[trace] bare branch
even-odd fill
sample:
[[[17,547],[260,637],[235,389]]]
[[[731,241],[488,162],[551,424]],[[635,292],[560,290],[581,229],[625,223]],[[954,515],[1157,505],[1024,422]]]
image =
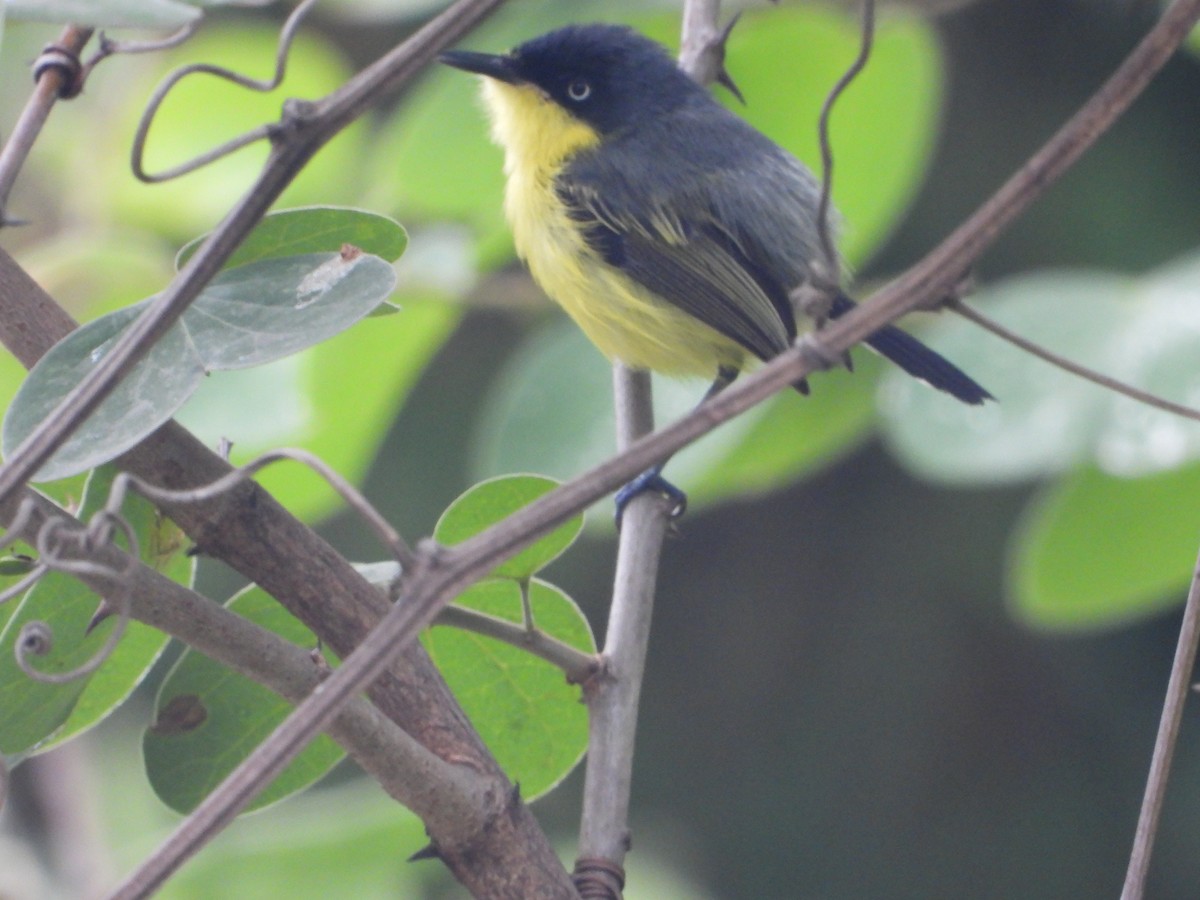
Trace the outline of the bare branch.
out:
[[[286,73],[286,66],[292,43],[302,20],[317,0],[303,0],[289,15],[281,30],[276,52],[275,69],[271,78],[263,80],[250,78],[223,67],[210,64],[195,64],[182,67],[174,71],[156,88],[139,121],[133,140],[131,152],[131,167],[136,178],[147,183],[161,183],[196,170],[243,147],[273,135],[279,126],[262,125],[230,140],[192,159],[159,173],[152,174],[145,171],[143,163],[144,150],[149,128],[162,103],[174,87],[189,74],[207,73],[254,91],[265,93],[275,90],[282,82]],[[191,34],[181,32],[183,40]]]
[[[1143,390],[1084,366],[1050,350],[1014,332],[987,315],[957,299],[947,301],[946,307],[1000,338],[1054,366],[1100,386],[1151,407],[1196,421],[1200,421],[1200,410],[1176,403]]]
[[[820,276],[831,284],[817,284],[817,288],[837,287],[840,271],[839,258],[832,235],[830,215],[834,160],[829,127],[832,110],[844,92],[865,67],[869,59],[873,44],[875,29],[875,0],[863,0],[863,13],[860,50],[852,64],[838,80],[825,98],[819,118],[818,131],[822,163],[822,180],[817,212],[817,225],[823,253],[825,270]]]
[[[1171,763],[1175,748],[1200,640],[1200,560],[1198,560],[1187,598],[1175,655],[1171,669],[1144,796],[1122,893],[1121,900],[1141,900],[1144,894],[1154,841],[1162,810]]]
[[[56,101],[72,90],[75,80],[68,70],[59,65],[45,65],[37,69],[35,89],[20,115],[8,140],[0,152],[0,227],[10,223],[6,213],[8,199],[20,170]],[[68,25],[54,46],[59,54],[78,62],[78,55],[92,35],[92,29]]]
[[[442,609],[433,624],[453,627],[490,637],[530,653],[561,669],[570,683],[582,684],[595,675],[601,666],[600,657],[581,651],[534,628],[527,628],[522,625],[466,607],[451,604]]]

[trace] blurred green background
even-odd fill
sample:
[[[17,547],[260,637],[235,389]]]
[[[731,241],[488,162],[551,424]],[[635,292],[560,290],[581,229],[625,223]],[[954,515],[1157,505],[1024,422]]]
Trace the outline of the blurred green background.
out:
[[[1169,433],[1168,449],[1117,451],[1158,423],[1125,425],[1129,412],[948,322],[914,323],[1001,398],[993,418],[960,419],[860,357],[859,373],[815,378],[813,399],[781,398],[769,418],[727,429],[726,443],[678,461],[672,476],[698,500],[664,553],[643,702],[634,785],[630,898],[1109,897],[1120,889],[1197,538],[1195,432]],[[351,202],[397,216],[411,232],[396,316],[366,321],[314,353],[271,371],[266,405],[309,429],[242,436],[241,450],[299,441],[365,481],[368,494],[407,537],[429,534],[443,509],[474,481],[503,468],[568,475],[605,450],[606,369],[512,266],[497,199],[500,164],[467,81],[440,74],[330,147],[282,205]],[[895,94],[835,116],[834,142],[847,141],[837,187],[857,283],[872,284],[908,266],[969,213],[1097,87],[1147,27],[1154,4],[1107,0],[981,0],[926,21],[890,19],[880,38]],[[1159,293],[1200,309],[1200,275],[1179,260],[1195,253],[1200,233],[1200,64],[1181,54],[1119,125],[979,262],[980,308],[1014,316],[1022,330],[1108,368],[1163,378],[1154,388],[1195,404],[1198,379],[1183,362],[1168,374],[1136,368],[1123,354]],[[160,289],[177,245],[209,228],[254,171],[238,159],[207,181],[145,189],[121,173],[132,124],[163,60],[143,57],[101,65],[81,102],[58,111],[9,209],[34,224],[2,234],[4,245],[85,318]],[[421,832],[342,769],[323,787],[237,824],[163,896],[281,896],[458,896],[433,865],[400,862],[422,845]],[[812,110],[844,56],[846,23],[787,4],[755,6],[730,46],[729,70],[747,95],[751,120],[810,159]],[[148,694],[87,738],[86,748],[117,873],[134,863],[172,818],[148,799],[135,761]],[[312,97],[403,36],[433,4],[346,1],[320,6],[287,92]],[[1196,897],[1200,865],[1193,843],[1200,817],[1200,728],[1185,720],[1151,880],[1151,897]],[[497,50],[563,21],[615,18],[669,39],[678,17],[674,5],[516,2],[468,46]],[[152,135],[151,167],[168,165],[244,113],[250,123],[279,109],[276,95],[251,110],[239,94],[212,92],[165,113]],[[548,570],[602,633],[614,546],[608,505],[600,505],[582,541]],[[261,75],[274,40],[267,14],[220,14],[227,31],[186,44],[175,59],[247,54]],[[0,55],[5,124],[24,95],[22,66],[54,30],[10,23]],[[53,850],[30,780],[51,757],[20,768],[6,833]],[[582,781],[578,772],[534,807],[569,859]],[[209,406],[187,412],[208,440],[237,426],[219,402],[264,381],[218,385]],[[322,530],[354,560],[379,556],[359,524],[336,513]],[[329,507],[308,478],[265,480],[310,514]],[[549,358],[566,409],[527,391]],[[1170,358],[1200,360],[1190,322],[1156,313],[1185,338]],[[672,410],[686,408],[703,386],[661,386]],[[210,565],[201,586],[224,598],[237,584]],[[1152,361],[1168,356],[1161,339],[1143,354]],[[779,458],[765,473],[746,459]],[[395,416],[387,436],[371,424]]]

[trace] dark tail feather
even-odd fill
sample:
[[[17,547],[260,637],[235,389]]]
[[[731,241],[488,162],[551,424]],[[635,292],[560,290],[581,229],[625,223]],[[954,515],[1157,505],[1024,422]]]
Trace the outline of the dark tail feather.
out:
[[[977,405],[994,398],[989,392],[948,360],[899,328],[888,325],[864,340],[867,345],[914,377],[968,404]],[[844,295],[837,295],[830,312],[831,318],[837,318],[855,308],[855,302]]]

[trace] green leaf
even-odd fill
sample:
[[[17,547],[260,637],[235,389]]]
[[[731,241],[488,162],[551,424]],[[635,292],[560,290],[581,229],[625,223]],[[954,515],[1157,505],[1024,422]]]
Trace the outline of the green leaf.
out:
[[[490,386],[472,444],[472,475],[477,479],[514,471],[537,471],[562,479],[573,477],[615,452],[611,367],[573,323],[562,320],[536,333],[516,350]]]
[[[187,814],[244,759],[290,713],[292,706],[264,687],[189,649],[185,652],[162,685],[156,704],[156,721],[144,733],[143,746],[148,776],[157,795],[171,808]],[[343,756],[341,749],[323,734],[313,741],[247,808],[259,809],[305,788],[326,774]],[[234,596],[227,605],[230,610],[296,644],[307,647],[316,646],[316,637],[262,590],[253,585]]]
[[[17,667],[13,648],[22,628],[31,621],[46,622],[54,636],[50,654],[30,659],[36,670],[56,674],[74,670],[89,660],[101,649],[118,620],[112,615],[89,633],[85,631],[100,602],[99,597],[70,576],[50,571],[24,597],[0,632],[0,754],[17,757],[55,744],[99,722],[138,686],[166,644],[165,634],[131,620],[120,643],[97,673],[59,685],[33,680]],[[153,505],[132,494],[121,510],[138,538],[142,561],[182,583],[190,584],[193,562],[182,555],[184,540],[175,525],[162,520]],[[105,501],[115,470],[107,466],[92,473],[79,514],[85,522]],[[53,743],[44,743],[53,734]]]
[[[343,245],[347,244],[392,263],[402,255],[407,245],[407,235],[402,226],[391,218],[369,211],[345,207],[314,206],[279,211],[268,214],[251,232],[226,263],[224,269],[272,258],[340,251]],[[192,240],[182,247],[176,257],[176,268],[182,268],[209,235],[205,234]]]
[[[239,369],[277,360],[332,337],[365,316],[394,289],[395,274],[391,266],[379,258],[365,254],[344,258],[339,254],[321,253],[282,258],[270,258],[228,270],[217,276],[186,312],[182,321],[207,370]]]
[[[442,515],[434,530],[434,539],[445,545],[457,544],[485,530],[558,486],[559,482],[546,477],[530,475],[511,475],[494,478],[475,485],[455,500]],[[495,569],[493,575],[516,579],[526,579],[564,552],[574,541],[582,528],[582,516],[577,516],[547,534]]]
[[[1200,254],[1192,254],[1153,272],[1133,284],[1126,321],[1115,327],[1112,339],[1118,359],[1113,368],[1103,370],[1157,396],[1164,397],[1194,408],[1200,406],[1200,259]],[[1096,439],[1094,457],[1100,468],[1112,475],[1134,477],[1172,469],[1200,459],[1200,424],[1112,393],[1103,426]]]
[[[1177,605],[1187,587],[1196,559],[1196,521],[1190,504],[1179,500],[1200,494],[1200,464],[1139,479],[1114,478],[1087,466],[1048,490],[1031,506],[1015,536],[1010,571],[1014,615],[1031,626],[1048,631],[1086,631],[1119,626]]]
[[[1087,461],[1112,474],[1133,477],[1171,469],[1200,458],[1200,425],[1116,394],[1035,359],[966,322],[947,316],[928,332],[931,345],[965,367],[997,396],[999,402],[972,409],[925,388],[898,371],[890,374],[883,390],[886,437],[903,462],[923,476],[953,483],[999,483],[1061,472]],[[1140,279],[1099,272],[1050,272],[1007,280],[973,297],[970,302],[1008,328],[1078,363],[1154,394],[1194,407],[1200,404],[1200,306],[1200,255],[1192,254]]]
[[[203,379],[204,365],[192,347],[182,325],[177,323],[157,344],[153,351],[141,360],[89,418],[38,472],[34,480],[51,481],[78,473],[116,457],[171,417]],[[53,412],[64,397],[95,367],[142,309],[141,304],[106,315],[76,330],[49,350],[31,371],[4,416],[2,441],[3,453],[8,458],[28,435]]]
[[[587,745],[587,713],[578,686],[568,684],[559,669],[517,647],[455,628],[436,626],[422,637],[428,651],[481,737],[509,777],[520,784],[523,798],[533,799],[556,786],[580,761]],[[595,642],[585,617],[572,600],[552,585],[536,580],[529,583],[529,598],[536,628],[585,652],[595,652]],[[520,585],[504,578],[479,582],[456,599],[457,604],[518,623],[522,621]]]
[[[789,390],[762,405],[723,458],[714,459],[691,479],[686,476],[680,478],[689,494],[689,500],[703,503],[767,493],[808,476],[849,452],[873,432],[875,421],[875,392],[882,365],[874,355],[857,353],[854,373],[839,369],[810,378],[811,394],[805,397]],[[679,477],[672,468],[672,477]]]
[[[1047,364],[956,317],[945,316],[921,336],[932,348],[959,364],[996,396],[997,402],[971,408],[895,370],[889,371],[881,389],[885,439],[903,463],[922,477],[949,483],[1005,483],[1065,471],[1088,458],[1112,405],[1109,392]],[[970,302],[1005,326],[1083,364],[1120,377],[1121,368],[1119,349],[1132,308],[1128,278],[1090,272],[1050,272],[1011,279],[972,298]]]
[[[383,260],[367,255],[344,259],[338,254],[314,254],[264,260],[219,273],[178,322],[147,354],[123,382],[39,471],[38,481],[61,478],[112,459],[169,419],[196,390],[206,370],[241,368],[276,360],[332,336],[366,315],[390,293],[395,283],[395,271]],[[3,451],[8,456],[98,362],[146,303],[109,314],[81,328],[51,349],[35,366],[6,413],[3,430]]]

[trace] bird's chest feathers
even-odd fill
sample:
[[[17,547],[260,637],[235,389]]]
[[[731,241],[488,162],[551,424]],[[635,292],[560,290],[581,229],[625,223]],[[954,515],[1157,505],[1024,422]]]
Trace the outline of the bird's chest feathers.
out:
[[[639,368],[652,368],[666,373],[711,375],[718,364],[740,368],[743,352],[736,344],[633,283],[607,264],[588,246],[577,223],[572,221],[556,192],[555,179],[571,156],[600,142],[598,134],[534,88],[484,80],[484,98],[491,116],[493,139],[505,149],[506,194],[505,209],[519,257],[525,260],[535,280],[546,294],[561,305],[605,354]]]
[[[583,245],[582,238],[565,213],[555,193],[554,178],[567,160],[581,150],[596,144],[600,138],[592,128],[575,118],[535,88],[528,86],[515,86],[486,79],[483,83],[485,101],[491,116],[493,138],[505,151],[505,170],[507,177],[505,207],[519,255],[528,261],[540,281],[549,263],[565,254],[576,255]]]

